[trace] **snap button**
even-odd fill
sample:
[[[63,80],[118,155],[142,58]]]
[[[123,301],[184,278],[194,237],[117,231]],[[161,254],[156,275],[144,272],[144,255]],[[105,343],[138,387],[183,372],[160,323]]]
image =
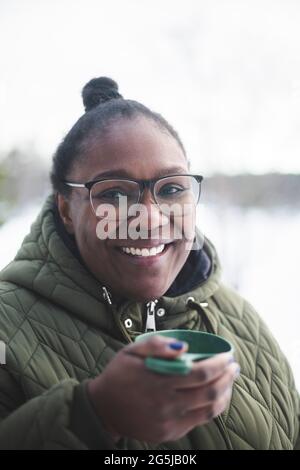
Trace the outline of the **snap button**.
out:
[[[129,318],[127,318],[124,323],[126,328],[131,328],[133,324],[132,320]]]
[[[157,316],[160,317],[161,317],[165,315],[165,309],[163,308],[159,308],[157,311]]]

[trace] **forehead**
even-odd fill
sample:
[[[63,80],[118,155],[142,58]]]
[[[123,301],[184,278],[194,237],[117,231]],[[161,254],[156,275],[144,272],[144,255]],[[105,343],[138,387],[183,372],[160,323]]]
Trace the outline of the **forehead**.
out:
[[[77,167],[76,175],[80,171],[80,178],[92,179],[97,175],[111,171],[123,170],[122,172],[127,174],[135,178],[150,178],[169,173],[170,168],[178,168],[179,171],[187,171],[187,160],[180,146],[176,140],[163,129],[159,128],[154,122],[144,118],[140,118],[132,120],[125,120],[119,121],[110,126],[109,130],[99,138],[94,137],[89,144],[85,153],[85,157]]]

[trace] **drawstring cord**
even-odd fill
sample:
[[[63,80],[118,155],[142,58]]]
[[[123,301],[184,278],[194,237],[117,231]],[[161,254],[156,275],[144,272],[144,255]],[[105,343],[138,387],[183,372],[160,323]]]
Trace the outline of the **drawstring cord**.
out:
[[[105,286],[102,286],[102,295],[105,301],[110,305],[112,305],[112,300],[110,292],[109,292]]]
[[[116,326],[117,331],[121,333],[123,341],[125,339],[128,343],[132,343],[132,340],[126,329],[123,324],[119,319],[117,314],[116,309],[113,303],[112,296],[111,294],[105,286],[101,286],[102,296],[112,314],[113,319]]]
[[[209,306],[207,302],[199,302],[199,303],[195,301],[194,297],[189,297],[187,300],[186,304],[187,306],[195,309],[198,313],[206,328],[207,332],[214,334],[216,334],[213,326],[204,309]]]

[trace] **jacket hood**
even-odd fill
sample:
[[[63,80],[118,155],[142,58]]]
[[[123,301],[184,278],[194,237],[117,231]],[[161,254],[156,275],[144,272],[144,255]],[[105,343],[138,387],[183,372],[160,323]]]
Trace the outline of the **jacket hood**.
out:
[[[0,272],[0,280],[12,283],[30,290],[81,317],[84,315],[86,320],[90,317],[95,318],[95,311],[99,310],[99,302],[103,303],[103,286],[89,271],[81,260],[76,245],[59,224],[54,196],[52,195],[47,198],[36,220],[32,225],[30,232],[25,238],[14,260]],[[189,296],[193,296],[197,301],[202,302],[208,299],[219,288],[221,272],[219,260],[213,244],[205,237],[203,249],[191,252],[184,266],[171,286],[161,299],[167,308],[173,311],[181,311]]]

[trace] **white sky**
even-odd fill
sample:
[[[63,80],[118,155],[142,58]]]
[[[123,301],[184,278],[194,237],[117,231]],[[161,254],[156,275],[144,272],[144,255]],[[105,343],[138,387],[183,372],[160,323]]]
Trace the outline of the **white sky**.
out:
[[[119,83],[120,91],[125,97],[136,99],[162,113],[180,133],[193,163],[193,168],[205,174],[214,171],[233,173],[242,171],[261,172],[267,171],[300,172],[300,0],[115,0],[110,2],[101,0],[0,0],[0,152],[15,146],[33,143],[48,161],[62,137],[83,111],[80,95],[83,85],[91,78],[103,75],[110,76]]]

